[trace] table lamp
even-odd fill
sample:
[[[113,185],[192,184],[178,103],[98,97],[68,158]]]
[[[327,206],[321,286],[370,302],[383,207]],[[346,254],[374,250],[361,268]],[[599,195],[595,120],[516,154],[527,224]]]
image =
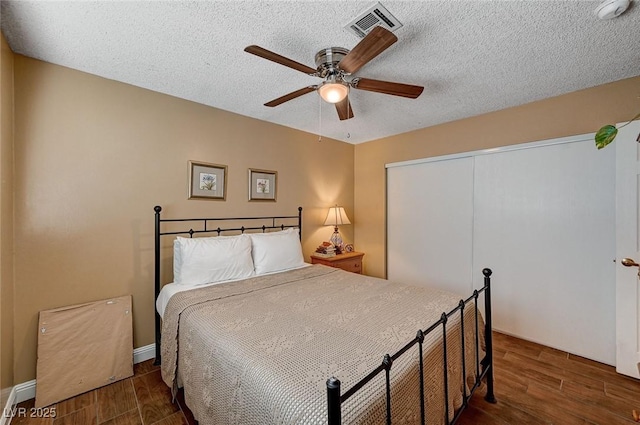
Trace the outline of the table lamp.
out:
[[[336,205],[335,207],[331,207],[328,212],[327,217],[324,223],[325,226],[334,226],[334,232],[330,238],[330,242],[335,246],[342,248],[343,241],[338,230],[338,225],[342,225],[351,224],[343,208]]]

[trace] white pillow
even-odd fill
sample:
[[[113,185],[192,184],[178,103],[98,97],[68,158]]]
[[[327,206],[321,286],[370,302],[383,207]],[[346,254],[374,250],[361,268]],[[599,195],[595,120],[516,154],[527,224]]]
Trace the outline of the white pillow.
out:
[[[186,238],[178,237],[174,243],[174,283],[190,286],[225,281],[233,279],[242,279],[254,275],[254,269],[251,254],[251,239],[247,234],[237,236],[198,238]],[[178,245],[178,252],[176,256],[176,245]]]
[[[286,270],[301,267],[305,265],[300,242],[298,229],[290,228],[284,231],[265,233],[253,233],[249,235],[251,237],[252,255],[256,275],[267,273]]]

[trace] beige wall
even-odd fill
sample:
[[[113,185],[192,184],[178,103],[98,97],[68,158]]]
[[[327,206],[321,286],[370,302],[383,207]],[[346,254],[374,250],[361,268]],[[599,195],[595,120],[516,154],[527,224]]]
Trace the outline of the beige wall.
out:
[[[0,365],[0,384],[2,391],[1,406],[5,407],[8,390],[14,385],[13,376],[13,261],[13,123],[13,109],[14,105],[13,92],[14,88],[13,77],[13,55],[3,35],[0,35],[1,50],[0,61],[0,203]]]
[[[354,146],[327,139],[317,143],[317,136],[248,118],[17,55],[6,55],[3,41],[2,78],[2,139],[0,164],[3,190],[0,194],[2,322],[2,382],[11,385],[35,378],[37,315],[40,310],[126,294],[133,294],[135,347],[153,343],[152,257],[153,253],[153,205],[162,205],[166,216],[241,215],[294,213],[298,205],[305,207],[304,253],[308,256],[319,242],[328,238],[332,230],[320,226],[329,205],[343,204],[355,225],[341,227],[342,235],[364,253],[367,274],[384,276],[384,163],[592,132],[605,123],[628,120],[637,112],[640,77],[535,103]],[[186,200],[187,160],[221,163],[229,166],[227,202]],[[247,203],[247,171],[248,167],[278,170],[278,203]],[[15,88],[15,117],[6,114],[6,87]],[[13,244],[11,235],[15,233],[15,260],[6,254]],[[14,62],[14,85],[7,81],[12,70],[5,60]],[[13,118],[15,136],[4,136]],[[15,189],[14,207],[7,186]],[[13,332],[13,341],[5,339],[5,332]],[[5,370],[5,360],[16,365]],[[171,270],[165,259],[162,270]],[[12,155],[16,174],[12,178]],[[13,291],[12,297],[5,298],[6,291]]]
[[[594,132],[603,125],[629,120],[640,111],[640,76],[617,82],[467,119],[456,121],[358,145],[355,148],[355,215],[354,220],[356,249],[366,253],[364,269],[367,274],[381,277],[385,275],[385,164],[395,162],[502,146]]]
[[[320,226],[330,205],[337,203],[345,206],[348,214],[353,214],[353,146],[305,133],[16,55],[15,64],[15,382],[20,383],[35,378],[38,311],[45,309],[128,294],[133,294],[135,347],[153,343],[154,300],[153,295],[153,206],[162,205],[165,216],[224,216],[296,214],[299,205],[304,207],[304,252],[308,256],[319,242],[329,237],[332,229]],[[228,165],[227,201],[187,200],[187,160],[195,160]],[[278,199],[276,203],[247,202],[247,171],[249,167],[278,171]],[[345,226],[345,239],[353,240],[353,226]],[[170,269],[170,262],[164,261],[163,269]]]

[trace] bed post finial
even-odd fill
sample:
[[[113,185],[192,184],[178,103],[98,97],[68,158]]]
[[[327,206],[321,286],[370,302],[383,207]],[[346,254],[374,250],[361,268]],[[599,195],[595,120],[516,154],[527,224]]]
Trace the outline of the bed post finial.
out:
[[[157,214],[159,214],[161,212],[162,208],[161,206],[156,206],[155,205],[154,210],[156,213]]]
[[[340,389],[340,381],[334,377],[330,377],[326,382],[327,389],[328,411],[328,425],[341,425],[341,412]]]

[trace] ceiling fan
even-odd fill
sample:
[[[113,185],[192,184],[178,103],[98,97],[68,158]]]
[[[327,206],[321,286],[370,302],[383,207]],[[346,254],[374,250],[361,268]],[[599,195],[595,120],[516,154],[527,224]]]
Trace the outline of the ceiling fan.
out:
[[[324,100],[330,103],[334,103],[340,120],[353,118],[353,112],[348,97],[349,89],[351,88],[416,99],[422,92],[425,87],[358,77],[350,79],[347,78],[392,45],[398,40],[394,34],[380,25],[370,32],[351,50],[339,47],[326,48],[318,52],[315,56],[316,70],[310,67],[255,45],[248,46],[243,50],[247,52],[312,76],[316,76],[325,79],[320,84],[308,86],[285,95],[266,103],[265,106],[274,107],[308,93],[317,91]]]

